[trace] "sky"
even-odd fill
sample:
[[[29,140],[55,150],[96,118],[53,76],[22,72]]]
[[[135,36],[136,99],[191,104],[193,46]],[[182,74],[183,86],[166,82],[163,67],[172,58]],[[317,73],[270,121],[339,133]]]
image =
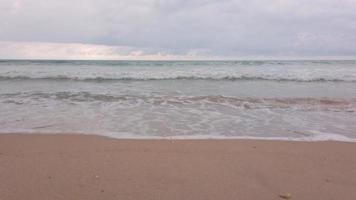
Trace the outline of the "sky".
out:
[[[265,58],[356,58],[356,0],[251,0],[247,1],[239,0],[0,0],[0,59],[149,59],[153,60],[168,59],[232,59]]]

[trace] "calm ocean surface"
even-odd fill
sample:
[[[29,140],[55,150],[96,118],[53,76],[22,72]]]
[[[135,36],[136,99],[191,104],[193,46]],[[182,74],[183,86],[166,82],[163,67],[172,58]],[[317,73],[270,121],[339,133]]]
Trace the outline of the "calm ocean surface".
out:
[[[304,140],[337,140],[356,141],[356,61],[26,61],[0,60],[0,133],[64,133],[95,134],[119,138],[250,138]]]

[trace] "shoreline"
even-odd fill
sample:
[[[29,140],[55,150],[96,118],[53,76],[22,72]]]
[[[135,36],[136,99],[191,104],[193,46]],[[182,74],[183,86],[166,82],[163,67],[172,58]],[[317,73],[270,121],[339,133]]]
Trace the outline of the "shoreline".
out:
[[[107,137],[92,135],[81,135],[59,134],[50,135],[40,134],[0,134],[0,199],[34,199],[184,199],[335,199],[354,199],[356,195],[354,188],[356,181],[356,144],[348,142],[328,141],[313,142],[235,139],[220,140],[208,139],[181,140],[113,139]]]
[[[317,135],[306,135],[299,137],[284,137],[264,136],[266,137],[258,136],[227,136],[205,135],[199,135],[177,136],[136,136],[131,134],[125,133],[106,133],[102,134],[96,133],[91,133],[73,132],[69,133],[65,132],[31,131],[25,131],[21,132],[15,131],[17,132],[0,132],[0,136],[3,135],[34,135],[71,136],[94,136],[117,140],[169,140],[180,140],[184,141],[195,140],[238,140],[267,141],[271,141],[294,142],[335,142],[356,143],[356,138],[351,138],[340,134],[324,133]],[[121,134],[121,136],[119,137],[114,136],[113,134]],[[300,133],[296,133],[296,135],[301,135]]]

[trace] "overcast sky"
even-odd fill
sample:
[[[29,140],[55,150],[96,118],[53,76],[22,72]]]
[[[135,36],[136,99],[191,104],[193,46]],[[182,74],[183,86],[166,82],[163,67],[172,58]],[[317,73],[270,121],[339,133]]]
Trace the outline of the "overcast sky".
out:
[[[0,58],[30,58],[71,59],[202,59],[227,58],[232,59],[260,57],[287,57],[356,57],[356,0],[205,0],[0,0]]]

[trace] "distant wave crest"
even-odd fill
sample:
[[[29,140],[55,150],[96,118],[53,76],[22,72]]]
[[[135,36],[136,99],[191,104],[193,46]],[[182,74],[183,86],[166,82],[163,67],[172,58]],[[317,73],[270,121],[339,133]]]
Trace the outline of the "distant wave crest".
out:
[[[239,76],[160,76],[162,77],[154,76],[141,76],[134,77],[130,76],[112,77],[106,77],[102,76],[94,77],[86,77],[66,76],[62,75],[52,76],[8,76],[0,75],[0,80],[38,80],[69,81],[96,81],[100,82],[109,81],[143,81],[166,80],[201,80],[224,81],[222,80],[229,81],[282,81],[305,82],[356,82],[356,79],[344,78],[346,79],[338,78],[315,77],[305,78],[290,77],[256,76],[247,76],[243,75]]]

